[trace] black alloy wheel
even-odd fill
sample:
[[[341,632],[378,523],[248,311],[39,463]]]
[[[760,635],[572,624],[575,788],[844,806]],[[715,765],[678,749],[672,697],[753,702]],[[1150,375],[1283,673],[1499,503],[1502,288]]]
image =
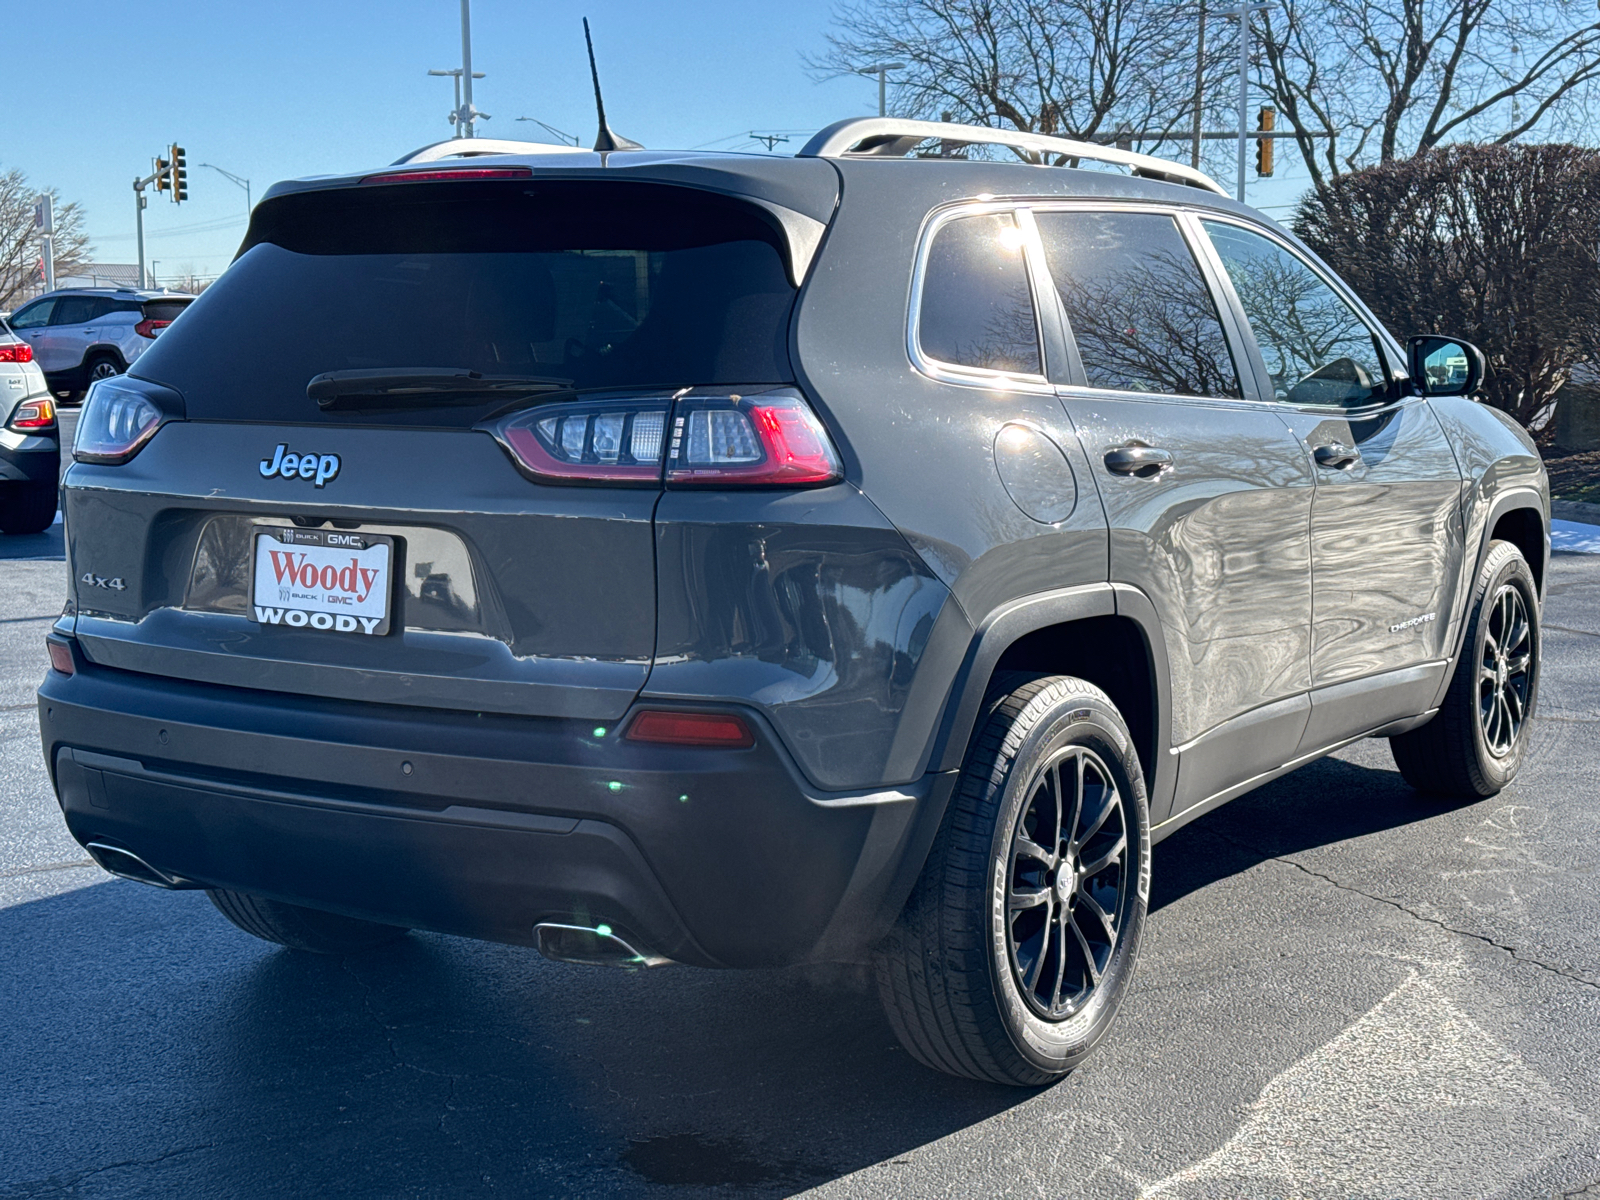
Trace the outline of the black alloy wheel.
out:
[[[1506,758],[1515,748],[1528,712],[1532,685],[1532,629],[1521,591],[1511,583],[1504,583],[1488,605],[1488,617],[1479,668],[1478,695],[1478,719],[1486,748],[1498,759]]]
[[[1454,674],[1434,716],[1419,727],[1389,738],[1395,761],[1405,779],[1420,792],[1442,797],[1489,797],[1513,783],[1527,754],[1537,702],[1541,656],[1539,589],[1531,568],[1516,544],[1495,539],[1486,550],[1469,608]]]
[[[1037,769],[1011,838],[1007,914],[1010,967],[1023,997],[1035,1013],[1047,1020],[1061,1020],[1079,1011],[1091,996],[1116,949],[1132,894],[1128,872],[1129,846],[1127,817],[1110,769],[1091,749],[1074,745],[1061,750]]]
[[[887,1017],[906,1051],[928,1067],[969,1078],[1030,1087],[1052,1084],[1076,1067],[1106,1038],[1133,976],[1149,894],[1149,816],[1142,767],[1128,726],[1106,692],[1081,678],[1008,673],[994,680],[957,784],[919,879],[894,927],[873,953],[879,991]]]

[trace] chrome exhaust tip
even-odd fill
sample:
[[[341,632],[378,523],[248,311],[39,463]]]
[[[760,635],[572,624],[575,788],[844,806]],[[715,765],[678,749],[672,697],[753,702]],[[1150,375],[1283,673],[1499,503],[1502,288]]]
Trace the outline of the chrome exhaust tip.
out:
[[[615,933],[609,925],[602,924],[592,927],[553,923],[539,923],[534,926],[539,951],[547,958],[562,962],[615,967],[656,967],[670,964],[673,960],[637,949]]]
[[[85,844],[85,848],[98,865],[108,872],[119,877],[169,890],[185,890],[197,888],[199,885],[162,871],[152,866],[137,855],[121,847],[101,842],[90,842]]]

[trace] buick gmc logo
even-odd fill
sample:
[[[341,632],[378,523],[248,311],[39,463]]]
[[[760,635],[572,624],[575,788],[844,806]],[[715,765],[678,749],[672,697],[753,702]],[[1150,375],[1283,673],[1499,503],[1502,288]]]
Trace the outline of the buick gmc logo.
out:
[[[330,454],[296,453],[289,451],[287,443],[279,443],[270,459],[262,459],[259,466],[261,475],[265,478],[280,477],[286,479],[296,478],[313,481],[314,487],[320,488],[338,475],[341,465],[339,456]]]

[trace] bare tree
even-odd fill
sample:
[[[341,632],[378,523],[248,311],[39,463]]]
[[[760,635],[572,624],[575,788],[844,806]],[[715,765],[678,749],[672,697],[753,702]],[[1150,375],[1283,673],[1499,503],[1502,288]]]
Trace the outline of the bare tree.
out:
[[[26,295],[43,285],[38,265],[41,255],[40,237],[35,227],[34,206],[40,192],[30,184],[24,172],[14,167],[0,174],[0,308],[10,308],[17,297]],[[61,203],[56,189],[45,189],[53,201],[55,268],[58,276],[70,274],[87,261],[91,248],[88,237],[83,231],[83,213],[77,202]]]
[[[1193,118],[1199,0],[1164,3],[1159,0],[879,0],[848,4],[836,10],[826,52],[805,60],[815,78],[830,78],[853,73],[876,62],[904,62],[905,70],[892,77],[896,110],[903,115],[937,119],[946,116],[967,123],[1109,143],[1125,133],[1187,129]],[[1208,56],[1208,74],[1227,70],[1221,54]]]
[[[1455,145],[1333,178],[1304,199],[1293,224],[1304,240],[1356,288],[1388,327],[1400,334],[1435,333],[1466,337],[1483,349],[1491,365],[1485,388],[1489,401],[1531,428],[1543,429],[1554,412],[1555,396],[1576,364],[1600,352],[1600,315],[1594,300],[1600,293],[1600,152],[1573,145]]]
[[[1570,135],[1588,117],[1585,103],[1600,72],[1600,27],[1594,5],[1572,0],[1280,0],[1257,21],[1260,40],[1257,82],[1284,115],[1283,126],[1302,132],[1332,130],[1333,138],[1296,137],[1297,148],[1317,189],[1343,172],[1424,152],[1450,141],[1512,141],[1537,129]]]

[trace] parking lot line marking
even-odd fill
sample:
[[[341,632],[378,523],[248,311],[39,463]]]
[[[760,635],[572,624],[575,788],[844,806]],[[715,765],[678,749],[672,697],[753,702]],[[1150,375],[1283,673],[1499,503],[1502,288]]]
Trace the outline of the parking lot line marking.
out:
[[[1546,1080],[1452,1003],[1437,987],[1415,973],[1343,1032],[1269,1081],[1235,1135],[1211,1155],[1144,1189],[1140,1199],[1210,1194],[1221,1184],[1253,1195],[1305,1194],[1437,1195],[1466,1179],[1479,1194],[1497,1193],[1573,1137],[1593,1128],[1593,1120],[1559,1096]]]

